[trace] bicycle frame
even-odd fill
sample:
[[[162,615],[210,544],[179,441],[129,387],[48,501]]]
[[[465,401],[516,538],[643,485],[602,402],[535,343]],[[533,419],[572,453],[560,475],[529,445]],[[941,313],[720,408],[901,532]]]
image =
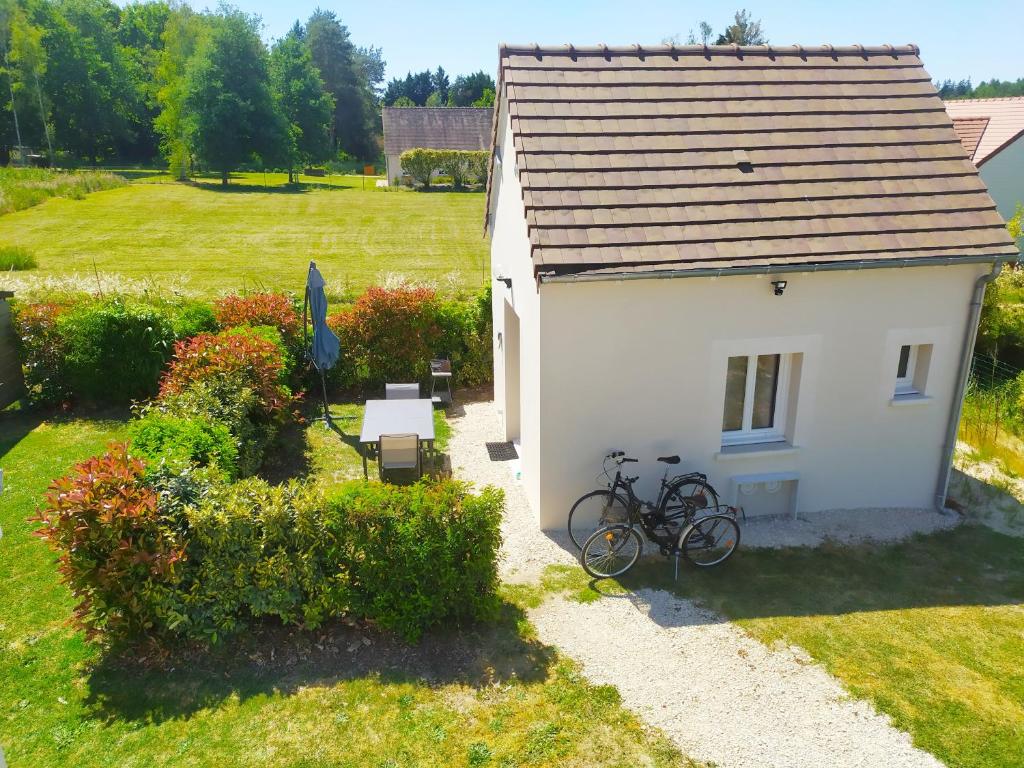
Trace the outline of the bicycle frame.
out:
[[[649,541],[664,548],[668,542],[656,534],[657,525],[665,523],[669,519],[665,512],[665,506],[671,490],[688,481],[698,481],[703,484],[707,484],[707,476],[699,472],[692,472],[674,476],[669,479],[669,466],[661,479],[657,499],[653,503],[640,499],[633,490],[633,485],[640,477],[623,477],[621,466],[624,462],[637,462],[622,456],[610,456],[605,459],[605,475],[610,478],[609,491],[616,496],[622,499],[619,489],[624,490],[629,523],[632,526],[639,526]],[[609,459],[615,460],[617,466],[615,475],[612,479],[606,464]],[[680,524],[689,523],[694,515],[692,509],[680,514],[685,518]],[[643,513],[642,509],[648,509],[647,515]]]

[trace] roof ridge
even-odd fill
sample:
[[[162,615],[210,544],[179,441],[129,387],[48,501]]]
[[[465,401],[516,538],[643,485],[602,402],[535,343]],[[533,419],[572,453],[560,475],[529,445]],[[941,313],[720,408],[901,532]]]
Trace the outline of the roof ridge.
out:
[[[885,55],[896,58],[900,55],[920,55],[920,47],[912,43],[900,46],[885,45],[867,46],[857,44],[846,46],[823,45],[817,46],[805,46],[797,44],[789,46],[761,45],[748,46],[736,45],[676,45],[664,44],[644,46],[639,43],[627,46],[609,46],[602,44],[591,46],[560,45],[520,44],[500,43],[499,56],[514,54],[545,55],[590,55],[594,54],[613,55],[629,54],[634,55],[682,54],[719,55],[750,55],[754,54],[814,56],[823,55],[834,57],[841,55],[857,55],[865,58],[874,55]]]

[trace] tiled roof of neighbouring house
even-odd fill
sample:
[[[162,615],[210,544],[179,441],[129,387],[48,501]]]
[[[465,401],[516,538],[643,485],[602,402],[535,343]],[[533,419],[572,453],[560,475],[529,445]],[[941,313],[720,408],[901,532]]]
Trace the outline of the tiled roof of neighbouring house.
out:
[[[953,123],[954,131],[963,146],[969,157],[973,159],[980,141],[989,121],[988,117],[972,118],[959,118],[953,117]]]
[[[907,260],[932,257],[1014,257],[1017,253],[974,166],[969,162],[915,47],[832,48],[701,46],[639,48],[502,46],[499,92],[506,96],[536,272],[564,274],[811,265],[847,261]]]
[[[476,150],[487,150],[490,145],[493,109],[489,107],[383,107],[382,113],[385,153],[391,155],[415,148]]]
[[[968,151],[975,163],[979,167],[1017,139],[1024,137],[1024,96],[999,98],[952,100],[945,102],[946,110],[953,119],[955,127],[963,120],[974,120],[985,119],[987,123],[973,152]]]

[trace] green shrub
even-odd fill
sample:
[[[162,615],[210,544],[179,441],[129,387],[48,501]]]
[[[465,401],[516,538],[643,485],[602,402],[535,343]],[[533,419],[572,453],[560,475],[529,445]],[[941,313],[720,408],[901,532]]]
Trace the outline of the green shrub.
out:
[[[65,345],[66,339],[60,335],[57,326],[57,318],[68,309],[56,303],[39,303],[23,304],[17,301],[12,308],[12,318],[22,364],[28,400],[37,403],[59,404],[68,401],[72,394],[64,373],[66,350]]]
[[[64,371],[68,387],[75,396],[95,402],[122,403],[151,396],[156,393],[161,372],[171,353],[174,341],[174,330],[167,314],[151,307],[114,299],[78,305],[59,315],[56,321],[56,329],[65,348]]]
[[[406,487],[356,482],[345,485],[328,501],[328,519],[320,543],[328,563],[342,562],[349,581],[344,593],[351,602],[346,611],[372,620],[410,640],[416,640],[424,630],[453,622],[473,621],[490,618],[496,608],[497,566],[503,498],[498,489],[486,488],[478,495],[469,494],[464,484],[452,481]]]
[[[25,248],[14,246],[0,246],[0,271],[22,271],[36,268],[38,264],[34,256]]]
[[[163,395],[152,407],[169,416],[187,420],[208,421],[223,425],[231,435],[237,449],[236,474],[241,477],[252,475],[261,467],[267,447],[274,441],[279,425],[268,418],[257,392],[238,379],[221,378],[210,380],[193,382],[176,393]]]
[[[440,166],[441,153],[437,150],[420,148],[415,148],[401,152],[400,159],[402,170],[425,188],[429,188],[432,175]]]
[[[216,333],[220,327],[212,307],[204,302],[193,300],[183,300],[171,307],[171,321],[176,339],[186,339],[204,333]]]
[[[490,488],[475,496],[455,480],[401,487],[353,480],[326,500],[316,486],[295,482],[277,487],[255,478],[228,485],[193,472],[174,473],[165,463],[148,472],[120,446],[107,455],[78,465],[68,477],[55,481],[39,516],[43,535],[60,553],[63,577],[80,601],[77,616],[93,637],[164,642],[183,639],[217,642],[263,616],[313,629],[331,618],[345,616],[371,620],[413,642],[429,628],[493,618],[497,608],[497,557],[500,544],[501,492]]]
[[[140,418],[130,422],[129,431],[133,452],[149,462],[157,464],[162,461],[177,467],[192,465],[217,469],[229,479],[235,479],[238,471],[238,449],[229,428],[218,421],[206,418],[183,418],[167,414],[151,407]]]
[[[452,299],[438,303],[437,320],[441,334],[439,345],[440,351],[449,355],[452,362],[454,385],[477,386],[490,382],[493,377],[493,349],[491,340],[493,324],[491,312],[491,291],[489,287],[471,301]]]

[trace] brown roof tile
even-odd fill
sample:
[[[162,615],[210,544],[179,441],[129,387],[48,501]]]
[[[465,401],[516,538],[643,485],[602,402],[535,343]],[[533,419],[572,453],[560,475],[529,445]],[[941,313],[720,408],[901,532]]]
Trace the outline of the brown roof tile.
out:
[[[1017,254],[914,48],[662,47],[644,49],[502,47],[499,89],[508,105],[536,270],[566,273],[814,264],[837,261],[942,257],[1011,257]]]
[[[385,153],[391,155],[415,148],[473,150],[487,150],[490,145],[493,112],[491,108],[468,107],[462,108],[434,107],[383,107],[382,113]]]

